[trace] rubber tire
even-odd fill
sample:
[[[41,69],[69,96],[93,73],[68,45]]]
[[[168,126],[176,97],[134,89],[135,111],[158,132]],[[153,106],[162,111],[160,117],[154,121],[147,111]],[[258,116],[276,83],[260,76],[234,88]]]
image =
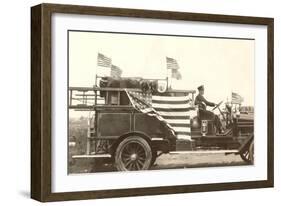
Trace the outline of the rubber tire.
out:
[[[254,142],[251,142],[251,143],[247,149],[249,152],[249,159],[248,159],[242,154],[240,154],[241,158],[247,163],[252,164],[254,163]]]
[[[249,147],[250,155],[250,160],[251,164],[254,164],[254,143],[252,142]]]
[[[150,166],[153,166],[157,158],[157,151],[154,151],[153,149],[152,154],[152,158]]]
[[[149,144],[144,138],[137,136],[130,136],[121,141],[117,147],[115,154],[115,166],[118,171],[129,171],[124,165],[122,161],[121,154],[122,156],[122,151],[127,144],[131,142],[133,142],[137,143],[142,146],[146,154],[146,159],[142,169],[140,170],[148,170],[150,167],[152,159],[152,150]]]

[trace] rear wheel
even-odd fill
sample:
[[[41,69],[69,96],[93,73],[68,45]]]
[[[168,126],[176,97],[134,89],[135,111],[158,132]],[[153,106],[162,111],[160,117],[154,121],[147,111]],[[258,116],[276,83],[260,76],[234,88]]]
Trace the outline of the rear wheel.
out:
[[[240,154],[241,157],[245,162],[253,164],[254,162],[254,142],[252,141],[248,148],[241,153]]]
[[[149,169],[152,159],[152,152],[151,148],[149,144],[146,140],[141,137],[136,136],[132,136],[124,139],[118,146],[115,153],[115,164],[118,171],[128,171],[145,170]]]

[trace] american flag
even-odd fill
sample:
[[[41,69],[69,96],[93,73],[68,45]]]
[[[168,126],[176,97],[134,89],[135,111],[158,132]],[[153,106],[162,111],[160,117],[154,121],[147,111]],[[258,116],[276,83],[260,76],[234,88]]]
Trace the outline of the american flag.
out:
[[[97,64],[98,66],[107,67],[111,67],[111,58],[107,57],[104,55],[100,53],[98,53],[97,60]]]
[[[167,69],[178,70],[179,68],[179,66],[176,60],[172,58],[168,57],[166,57],[167,67]]]
[[[155,116],[158,120],[165,124],[166,126],[177,139],[182,139],[192,141],[191,137],[190,116],[190,111],[194,109],[191,106],[191,99],[187,96],[174,97],[170,96],[160,96],[152,95],[151,101],[151,105],[142,100],[132,93],[131,92],[127,92],[129,98],[132,104],[135,108],[141,112],[151,116]]]
[[[180,72],[179,71],[179,66],[176,60],[172,58],[168,57],[166,57],[167,67],[168,70],[171,69],[171,73],[172,73],[171,77],[176,79],[178,80],[182,79],[182,76]]]
[[[182,78],[182,77],[181,73],[177,70],[172,70],[172,78],[174,78],[178,80],[181,80]]]
[[[192,102],[189,96],[157,96],[153,95],[152,98],[152,106],[163,119],[172,127],[176,134],[178,140],[179,139],[191,140],[191,125],[190,127],[191,111],[195,109],[192,106]]]
[[[243,101],[244,100],[243,97],[238,94],[239,93],[232,92],[232,96],[231,94],[232,98],[232,101],[231,102],[235,104],[241,104]]]
[[[135,109],[141,112],[150,116],[153,116],[157,118],[165,127],[173,137],[176,137],[175,131],[173,129],[161,116],[162,115],[159,115],[155,109],[150,106],[151,105],[142,99],[144,98],[138,97],[135,94],[135,92],[132,92],[125,90],[128,96],[131,103]]]
[[[111,77],[118,78],[120,78],[122,74],[122,70],[117,66],[113,65],[111,65]]]

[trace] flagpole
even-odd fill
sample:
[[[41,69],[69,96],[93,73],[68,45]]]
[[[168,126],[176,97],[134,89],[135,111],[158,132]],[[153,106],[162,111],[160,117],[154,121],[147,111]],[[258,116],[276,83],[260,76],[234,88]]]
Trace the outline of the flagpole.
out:
[[[166,75],[167,87],[167,91],[169,88],[169,79],[168,72],[167,61],[167,57],[165,57],[165,61],[166,71]]]
[[[100,68],[97,64],[96,68],[95,79],[95,86],[98,86],[98,74],[100,69],[98,68]]]
[[[98,53],[97,55],[96,61],[96,65],[95,69],[96,68],[95,75],[95,79],[94,82],[95,80],[94,84],[97,88],[97,75],[98,65],[97,67],[98,63]]]
[[[101,70],[101,67],[99,66],[97,66],[97,69],[95,77],[95,83],[97,87],[99,84],[100,75],[99,74]]]
[[[95,77],[96,75],[95,79],[96,77],[95,82],[97,87],[99,84],[100,76],[101,78],[100,72],[101,72],[103,68],[101,66],[97,66],[97,71]]]
[[[169,69],[167,67],[167,73],[166,71],[167,75],[166,79],[167,77],[167,89],[171,88],[170,87],[170,82],[169,73]]]
[[[169,70],[172,70],[167,68],[167,88],[170,89],[172,88],[172,84],[171,71]]]
[[[172,70],[170,68],[170,76],[171,74],[170,83],[170,88],[172,89],[173,80],[174,78],[172,76]]]
[[[95,85],[97,88],[97,74],[96,72],[95,79]]]
[[[231,89],[231,96],[230,94],[231,98],[231,108],[233,106],[232,97],[232,95],[233,91]]]

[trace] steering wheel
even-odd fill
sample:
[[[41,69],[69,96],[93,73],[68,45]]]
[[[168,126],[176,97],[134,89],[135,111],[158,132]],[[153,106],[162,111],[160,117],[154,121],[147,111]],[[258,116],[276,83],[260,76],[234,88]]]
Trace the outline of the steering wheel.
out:
[[[226,119],[223,113],[220,109],[219,106],[224,102],[222,101],[218,103],[212,110],[213,111],[218,108],[219,111],[225,121],[226,121]]]
[[[212,110],[213,111],[219,107],[223,102],[224,101],[220,101]]]

